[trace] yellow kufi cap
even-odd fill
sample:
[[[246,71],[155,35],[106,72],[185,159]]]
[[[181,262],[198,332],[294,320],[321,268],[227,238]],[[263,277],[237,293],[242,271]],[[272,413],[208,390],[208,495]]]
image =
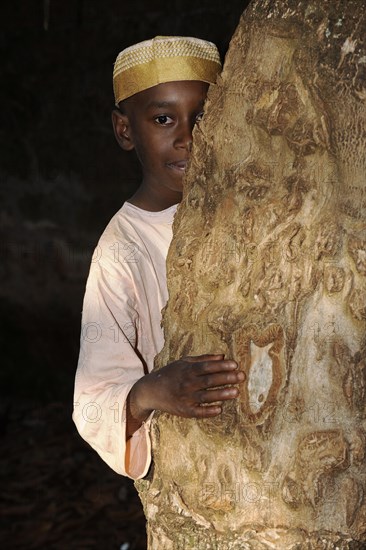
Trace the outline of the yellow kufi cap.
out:
[[[201,39],[190,37],[170,37],[158,36],[154,38],[129,47],[119,53],[114,65],[113,84],[116,106],[121,101],[137,93],[161,83],[186,80],[195,80],[214,83],[221,68],[220,56],[216,46],[212,43]]]

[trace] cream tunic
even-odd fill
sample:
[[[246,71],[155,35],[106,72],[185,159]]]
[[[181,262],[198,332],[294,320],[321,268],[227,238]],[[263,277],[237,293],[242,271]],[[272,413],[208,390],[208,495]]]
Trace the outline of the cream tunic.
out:
[[[147,212],[126,202],[109,223],[100,240],[93,256],[84,299],[79,360],[75,380],[74,407],[73,419],[81,436],[96,450],[104,461],[118,473],[136,479],[146,476],[151,460],[151,450],[149,434],[150,417],[126,444],[125,432],[126,424],[125,406],[128,393],[135,382],[152,369],[154,358],[163,346],[163,335],[161,327],[161,310],[167,302],[166,273],[166,256],[172,236],[172,224],[177,205],[160,212]]]

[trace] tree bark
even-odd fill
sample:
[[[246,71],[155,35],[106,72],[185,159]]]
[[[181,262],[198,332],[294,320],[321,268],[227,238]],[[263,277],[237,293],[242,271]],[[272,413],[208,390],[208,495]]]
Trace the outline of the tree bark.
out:
[[[254,0],[243,15],[231,43],[220,80],[210,90],[205,118],[195,130],[192,158],[186,180],[184,198],[176,216],[173,241],[168,258],[169,301],[164,313],[165,347],[157,359],[157,368],[185,355],[221,352],[237,361],[246,376],[239,400],[225,403],[221,416],[208,420],[185,419],[157,413],[152,428],[154,467],[147,479],[137,483],[147,516],[149,549],[345,549],[366,547],[366,338],[366,8],[363,0]]]

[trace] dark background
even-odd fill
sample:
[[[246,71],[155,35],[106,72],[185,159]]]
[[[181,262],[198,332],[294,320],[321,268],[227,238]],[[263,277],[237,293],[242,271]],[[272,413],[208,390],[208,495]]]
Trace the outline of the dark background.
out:
[[[77,361],[83,292],[92,252],[105,225],[139,184],[140,172],[134,155],[122,152],[115,143],[110,120],[113,105],[112,74],[114,59],[122,48],[157,35],[192,35],[216,42],[223,57],[247,1],[193,0],[152,1],[13,0],[2,4],[0,10],[0,97],[1,101],[0,128],[0,234],[1,240],[0,283],[0,361],[0,432],[1,436],[0,469],[2,488],[0,538],[4,541],[1,548],[102,548],[144,549],[144,517],[132,484],[112,472],[76,434],[71,420],[73,381]]]

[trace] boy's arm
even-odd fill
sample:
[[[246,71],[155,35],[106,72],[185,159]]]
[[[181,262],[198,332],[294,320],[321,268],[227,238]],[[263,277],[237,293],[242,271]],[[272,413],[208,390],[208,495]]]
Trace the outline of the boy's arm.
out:
[[[150,462],[150,444],[147,424],[135,434],[132,451],[126,447],[126,401],[131,389],[137,380],[144,376],[145,368],[133,344],[133,338],[138,320],[138,314],[130,297],[133,293],[128,277],[124,277],[123,273],[109,273],[113,268],[118,269],[121,264],[113,262],[113,255],[110,265],[104,266],[109,252],[108,243],[103,245],[100,261],[92,263],[84,299],[79,359],[75,382],[73,419],[80,434],[98,453],[107,464],[118,473],[136,478],[145,474]],[[131,464],[133,469],[128,470]]]

